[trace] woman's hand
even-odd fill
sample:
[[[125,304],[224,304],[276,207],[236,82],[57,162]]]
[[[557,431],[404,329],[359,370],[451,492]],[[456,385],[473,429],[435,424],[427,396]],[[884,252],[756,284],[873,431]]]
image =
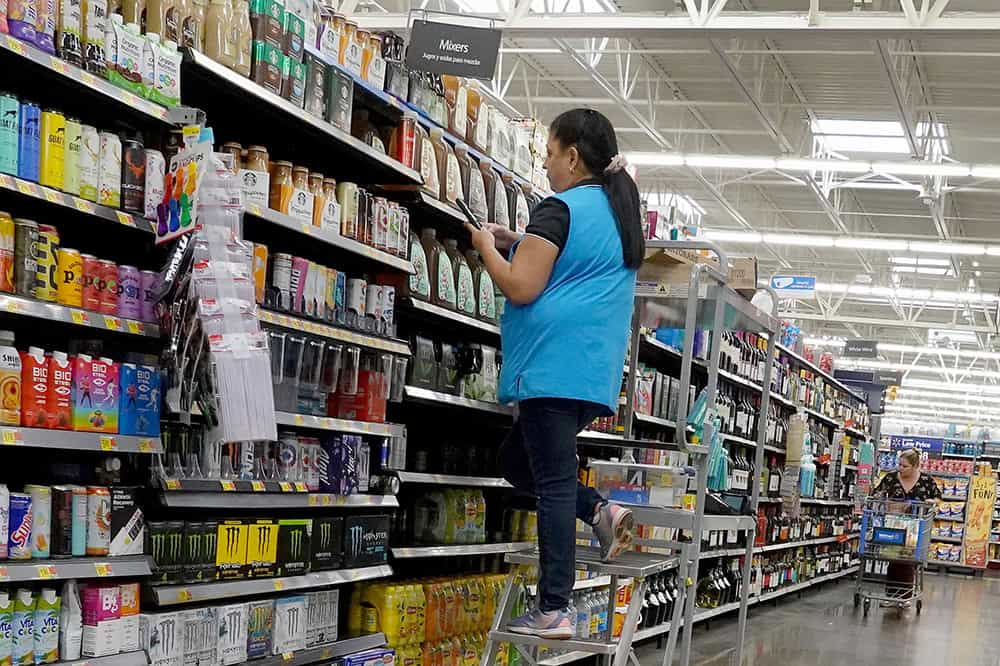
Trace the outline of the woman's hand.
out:
[[[501,250],[508,250],[516,241],[520,239],[521,235],[516,232],[512,231],[506,226],[493,223],[487,223],[484,228],[492,233],[496,240],[496,247]]]
[[[498,246],[496,238],[492,232],[486,228],[478,229],[468,222],[464,225],[471,236],[471,242],[474,248],[479,252],[481,256],[485,256],[488,251],[492,250]]]

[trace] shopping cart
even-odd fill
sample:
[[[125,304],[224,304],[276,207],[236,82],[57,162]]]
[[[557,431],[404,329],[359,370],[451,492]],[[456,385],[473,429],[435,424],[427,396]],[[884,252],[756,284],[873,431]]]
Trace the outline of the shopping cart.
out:
[[[868,615],[872,600],[887,602],[901,610],[910,602],[914,603],[918,615],[922,610],[923,575],[929,551],[932,522],[937,509],[933,503],[868,498],[864,501],[860,539],[860,567],[854,597],[855,609],[863,602],[864,616]],[[887,580],[889,563],[905,563],[915,565],[912,584]]]

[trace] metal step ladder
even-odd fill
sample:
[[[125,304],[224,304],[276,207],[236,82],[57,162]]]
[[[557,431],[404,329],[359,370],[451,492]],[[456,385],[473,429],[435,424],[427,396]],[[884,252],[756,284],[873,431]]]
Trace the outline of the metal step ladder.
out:
[[[599,548],[577,545],[576,550],[576,569],[610,576],[610,594],[608,614],[608,638],[604,640],[553,640],[507,631],[506,627],[517,598],[519,586],[524,582],[524,573],[516,568],[510,574],[496,612],[482,657],[481,666],[494,666],[501,643],[509,643],[530,666],[539,666],[538,648],[543,647],[565,651],[578,651],[604,657],[604,663],[610,666],[626,666],[630,658],[639,666],[632,651],[632,642],[646,590],[649,576],[677,567],[678,558],[655,554],[629,552],[623,553],[612,563],[601,562]],[[620,637],[613,637],[616,592],[620,578],[631,578],[634,583]],[[507,553],[505,560],[508,564],[538,566],[539,556],[537,549]]]

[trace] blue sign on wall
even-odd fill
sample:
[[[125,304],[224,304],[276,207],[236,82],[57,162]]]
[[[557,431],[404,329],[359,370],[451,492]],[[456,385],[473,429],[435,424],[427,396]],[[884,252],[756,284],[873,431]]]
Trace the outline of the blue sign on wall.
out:
[[[917,449],[917,451],[931,453],[940,453],[943,449],[944,438],[916,436],[890,435],[890,449],[895,450]]]
[[[790,298],[811,299],[815,297],[816,285],[816,276],[775,275],[771,277],[770,284],[780,298]]]

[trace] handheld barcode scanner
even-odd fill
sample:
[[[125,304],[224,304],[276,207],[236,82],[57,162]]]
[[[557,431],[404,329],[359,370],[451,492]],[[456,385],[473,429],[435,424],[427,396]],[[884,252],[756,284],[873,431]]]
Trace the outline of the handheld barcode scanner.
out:
[[[478,230],[482,230],[482,225],[474,215],[471,210],[462,198],[457,198],[456,203],[461,211],[466,217],[469,223]]]

